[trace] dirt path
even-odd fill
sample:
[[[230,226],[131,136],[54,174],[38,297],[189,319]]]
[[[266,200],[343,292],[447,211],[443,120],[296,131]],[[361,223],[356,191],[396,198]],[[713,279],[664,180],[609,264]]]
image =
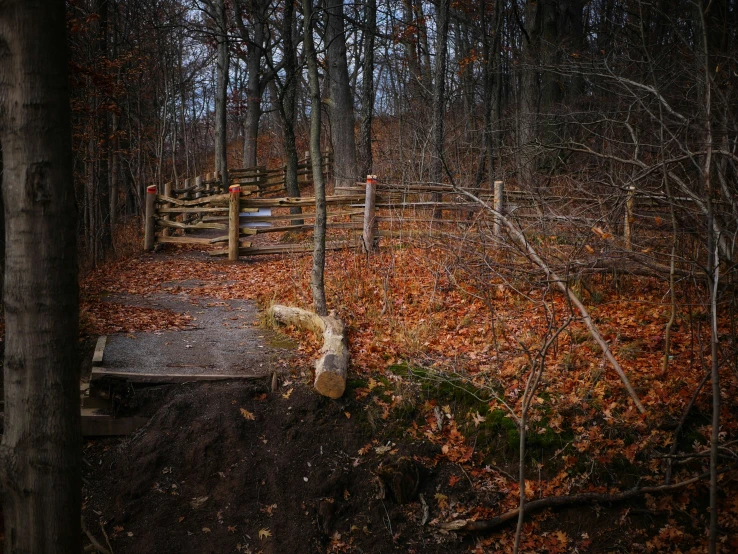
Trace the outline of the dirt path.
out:
[[[112,294],[105,301],[125,305],[163,310],[189,315],[192,319],[189,327],[182,330],[169,330],[141,333],[119,333],[109,336],[103,360],[104,370],[136,374],[155,375],[159,374],[229,376],[267,376],[273,371],[286,372],[286,360],[290,358],[295,346],[280,335],[258,327],[258,312],[254,302],[245,300],[224,300],[189,295],[190,290],[202,286],[203,282],[193,281],[171,282],[162,288],[175,292],[163,292],[144,297],[125,294]]]

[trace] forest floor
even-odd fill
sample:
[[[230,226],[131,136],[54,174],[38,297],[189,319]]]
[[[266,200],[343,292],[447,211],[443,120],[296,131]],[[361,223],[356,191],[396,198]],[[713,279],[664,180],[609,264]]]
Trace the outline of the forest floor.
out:
[[[127,388],[120,392],[119,415],[149,416],[148,424],[128,437],[85,440],[84,507],[87,530],[115,553],[164,552],[362,552],[511,552],[515,519],[482,533],[442,529],[448,522],[490,521],[518,506],[518,431],[507,409],[518,410],[527,372],[525,352],[539,345],[547,327],[544,290],[488,280],[459,265],[455,252],[404,245],[368,257],[358,251],[329,252],[326,273],[328,303],[348,325],[352,359],[346,395],[335,401],[319,396],[310,388],[312,364],[320,349],[320,339],[292,327],[280,329],[297,345],[274,392],[267,381],[230,381]],[[528,500],[585,493],[611,494],[637,487],[662,485],[676,426],[704,374],[705,312],[694,302],[678,314],[672,337],[672,359],[667,374],[660,371],[665,326],[670,308],[664,285],[652,279],[594,277],[580,291],[599,327],[629,376],[648,412],[639,414],[579,320],[562,333],[551,352],[529,424],[525,490]],[[98,335],[182,332],[193,325],[193,313],[153,306],[145,300],[166,293],[184,293],[202,308],[206,299],[256,302],[262,310],[272,302],[310,308],[309,281],[310,256],[273,256],[233,263],[212,259],[196,248],[170,247],[161,252],[126,257],[90,272],[82,281],[82,330],[89,346]],[[522,531],[521,552],[707,552],[708,485],[706,479],[667,493],[644,494],[624,502],[584,504],[529,514]],[[682,482],[705,473],[710,408],[709,385],[699,393],[678,440],[678,452],[689,452],[674,462],[672,482]],[[723,553],[738,550],[738,481],[734,470],[720,474],[719,540]],[[738,437],[737,376],[724,365],[721,440],[725,454],[723,467],[731,468],[731,444]],[[555,309],[566,312],[564,299],[552,297]],[[177,290],[176,282],[193,285]]]

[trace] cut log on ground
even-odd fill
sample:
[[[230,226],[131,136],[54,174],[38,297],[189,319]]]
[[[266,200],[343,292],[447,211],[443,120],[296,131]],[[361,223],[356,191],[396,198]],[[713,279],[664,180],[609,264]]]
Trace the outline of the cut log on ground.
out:
[[[315,362],[315,376],[314,387],[317,392],[332,399],[340,398],[343,394],[345,389],[349,356],[345,327],[344,323],[333,314],[326,316],[320,316],[312,312],[298,308],[274,305],[269,311],[274,320],[282,324],[290,324],[322,334],[323,338],[322,356]]]

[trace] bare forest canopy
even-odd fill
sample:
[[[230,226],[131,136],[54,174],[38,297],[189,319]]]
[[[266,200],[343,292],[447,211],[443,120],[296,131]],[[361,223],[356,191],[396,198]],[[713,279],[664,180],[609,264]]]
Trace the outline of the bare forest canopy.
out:
[[[325,0],[313,5],[310,34],[304,34],[303,4],[271,0],[70,0],[67,4],[73,92],[75,171],[80,230],[88,259],[95,264],[111,250],[116,226],[124,216],[141,214],[144,187],[211,172],[223,163],[222,136],[226,142],[228,167],[295,165],[307,149],[311,104],[303,36],[312,36],[317,53],[324,147],[335,152],[335,183],[350,183],[372,172],[385,182],[440,182],[474,189],[491,187],[494,180],[504,180],[508,188],[578,197],[602,204],[598,227],[627,241],[645,220],[627,212],[629,203],[642,199],[649,208],[659,203],[664,234],[673,227],[705,238],[700,258],[706,262],[706,229],[711,224],[722,260],[732,260],[737,222],[736,187],[738,3],[734,0],[646,2],[634,0],[474,0],[426,2],[413,0],[348,3]],[[287,192],[300,194],[288,177]]]

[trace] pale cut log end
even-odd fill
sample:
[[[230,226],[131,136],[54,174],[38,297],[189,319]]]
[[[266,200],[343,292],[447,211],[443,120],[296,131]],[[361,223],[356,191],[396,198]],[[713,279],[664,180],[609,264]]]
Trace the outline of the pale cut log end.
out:
[[[339,399],[344,393],[346,385],[346,381],[345,377],[335,373],[325,372],[316,376],[314,387],[317,392],[332,399]]]

